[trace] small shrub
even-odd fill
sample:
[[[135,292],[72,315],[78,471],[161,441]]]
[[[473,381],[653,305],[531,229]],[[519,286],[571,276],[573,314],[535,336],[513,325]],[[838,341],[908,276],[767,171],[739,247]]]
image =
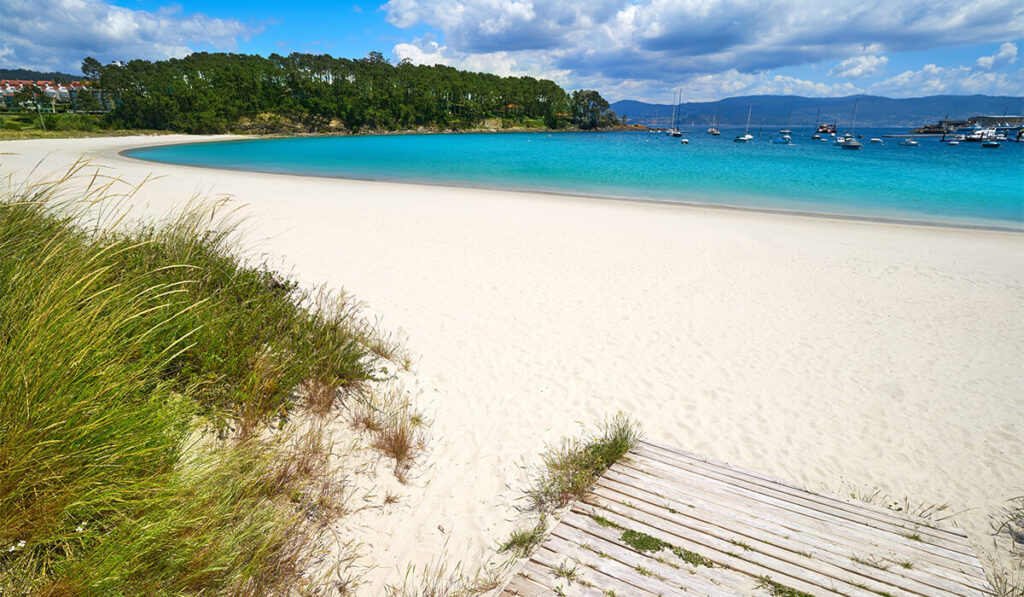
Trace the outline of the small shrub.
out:
[[[48,116],[45,120],[47,129],[55,131],[93,131],[98,129],[98,117],[89,115],[72,113],[71,112]]]

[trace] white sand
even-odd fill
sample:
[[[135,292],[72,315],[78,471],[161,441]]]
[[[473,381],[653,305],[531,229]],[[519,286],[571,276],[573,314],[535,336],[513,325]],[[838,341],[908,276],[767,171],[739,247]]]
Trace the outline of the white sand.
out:
[[[219,171],[145,163],[117,156],[122,148],[189,138],[133,138],[0,142],[0,172],[21,177],[45,155],[43,170],[56,169],[84,153],[135,182],[152,172],[164,177],[148,185],[139,198],[161,214],[199,190],[231,194],[246,205],[251,249],[267,253],[307,284],[345,285],[383,318],[384,326],[406,331],[423,404],[433,421],[430,451],[397,505],[358,514],[369,557],[381,568],[369,574],[367,594],[377,594],[382,582],[400,580],[407,564],[423,565],[446,549],[450,558],[473,561],[507,535],[518,517],[514,507],[523,487],[522,463],[536,463],[543,446],[622,409],[640,421],[648,437],[819,489],[883,493],[915,503],[949,503],[953,521],[967,529],[977,547],[991,544],[987,516],[1010,498],[1024,493],[1024,234],[910,226],[520,193]]]

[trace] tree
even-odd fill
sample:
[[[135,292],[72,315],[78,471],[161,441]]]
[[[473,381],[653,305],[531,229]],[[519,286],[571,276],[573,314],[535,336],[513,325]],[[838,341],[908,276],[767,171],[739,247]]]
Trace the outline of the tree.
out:
[[[221,131],[263,123],[276,123],[291,131],[297,126],[309,131],[339,130],[398,130],[418,127],[461,128],[479,127],[484,119],[507,116],[522,120],[541,120],[556,129],[572,123],[587,129],[604,126],[616,120],[608,105],[596,91],[577,92],[571,97],[553,81],[469,72],[442,65],[416,65],[407,60],[391,65],[380,52],[370,52],[366,57],[352,60],[324,55],[299,54],[261,56],[197,52],[183,58],[151,62],[138,60],[101,66],[91,57],[83,61],[83,72],[99,78],[98,88],[102,88],[113,107],[106,121],[116,127],[161,129],[188,132]]]
[[[27,108],[31,102],[31,109],[35,109],[37,103],[44,95],[42,91],[34,85],[24,85],[21,89],[14,94],[12,98],[14,104]]]
[[[84,76],[89,80],[94,82],[99,81],[103,67],[99,61],[91,57],[85,57],[81,66],[81,70]]]
[[[614,112],[610,110],[610,104],[595,90],[577,90],[572,93],[570,103],[571,112],[574,121],[581,129],[592,129],[601,126],[620,124]]]
[[[74,96],[74,106],[76,111],[83,112],[97,112],[103,110],[103,106],[97,99],[89,89],[79,89]]]

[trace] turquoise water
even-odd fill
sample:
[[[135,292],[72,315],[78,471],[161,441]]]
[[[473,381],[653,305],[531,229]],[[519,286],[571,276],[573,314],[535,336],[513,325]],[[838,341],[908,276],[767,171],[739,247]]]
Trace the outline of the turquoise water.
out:
[[[767,133],[744,145],[731,141],[740,131],[725,129],[717,139],[699,131],[686,134],[688,146],[661,133],[555,133],[416,135],[281,138],[190,144],[138,149],[127,152],[132,157],[170,163],[279,173],[545,191],[650,200],[671,201],[956,224],[1008,226],[1024,230],[1024,143],[1004,143],[999,149],[985,149],[975,142],[949,146],[933,138],[921,138],[919,147],[898,147],[898,139],[886,139],[882,145],[868,143],[868,138],[898,131],[863,129],[863,150],[847,151],[829,143],[811,140],[812,130],[794,129],[793,145],[770,144]]]

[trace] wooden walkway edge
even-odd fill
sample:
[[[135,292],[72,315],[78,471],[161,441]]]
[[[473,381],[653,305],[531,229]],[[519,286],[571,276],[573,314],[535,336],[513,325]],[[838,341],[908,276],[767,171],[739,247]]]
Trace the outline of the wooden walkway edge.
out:
[[[770,476],[706,459],[673,447],[642,441],[602,476],[582,500],[574,504],[501,592],[502,596],[597,595],[633,596],[704,595],[714,596],[787,594],[791,595],[912,596],[952,595],[973,597],[995,595],[965,534],[961,530],[833,495],[810,492]]]

